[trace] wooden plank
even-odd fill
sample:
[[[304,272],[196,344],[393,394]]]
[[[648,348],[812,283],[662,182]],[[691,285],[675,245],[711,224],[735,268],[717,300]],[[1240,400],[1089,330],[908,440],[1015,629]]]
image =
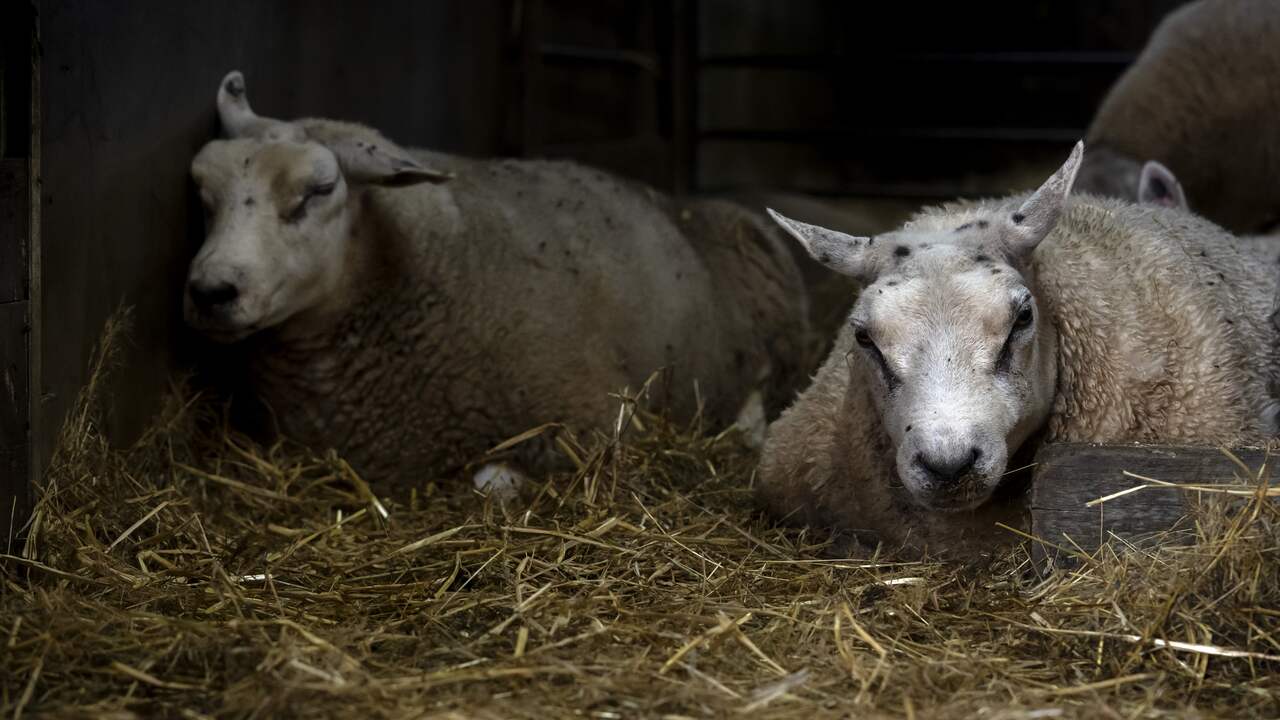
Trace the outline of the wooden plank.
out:
[[[28,206],[26,200],[28,192],[28,159],[0,159],[0,304],[25,299],[27,288],[27,266]]]
[[[1244,471],[1221,449],[1200,447],[1074,444],[1066,443],[1045,446],[1038,454],[1031,501],[1033,534],[1047,543],[1093,552],[1105,541],[1116,538],[1139,545],[1155,533],[1182,528],[1196,492],[1176,488],[1148,487],[1089,507],[1088,503],[1147,483],[1125,475],[1125,471],[1161,481],[1183,485],[1215,485],[1246,482]],[[1264,450],[1242,449],[1230,451],[1256,474],[1266,458]],[[1052,548],[1038,542],[1035,555],[1042,558],[1056,554]]]
[[[0,552],[12,551],[10,542],[24,522],[30,506],[28,396],[27,351],[27,322],[28,304],[24,302],[0,303]]]

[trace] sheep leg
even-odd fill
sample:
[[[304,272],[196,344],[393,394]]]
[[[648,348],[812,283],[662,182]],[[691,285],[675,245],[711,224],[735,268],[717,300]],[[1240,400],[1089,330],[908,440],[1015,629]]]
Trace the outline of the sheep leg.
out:
[[[523,473],[506,463],[500,462],[486,463],[473,476],[473,483],[476,489],[483,494],[491,496],[500,501],[508,501],[517,497],[521,489],[529,483],[529,478]]]
[[[733,426],[741,431],[745,443],[752,449],[758,449],[762,447],[766,436],[767,426],[766,415],[763,397],[760,389],[752,390],[738,412]]]

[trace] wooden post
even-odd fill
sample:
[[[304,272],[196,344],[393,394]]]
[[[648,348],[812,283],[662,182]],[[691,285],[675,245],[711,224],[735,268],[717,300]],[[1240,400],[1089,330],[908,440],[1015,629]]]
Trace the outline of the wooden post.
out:
[[[1147,487],[1090,506],[1091,502],[1149,484],[1124,472],[1178,485],[1217,485],[1227,483],[1254,483],[1267,456],[1261,449],[1235,449],[1229,452],[1250,469],[1249,474],[1221,449],[1203,447],[1071,444],[1048,444],[1037,454],[1031,501],[1032,533],[1044,542],[1035,543],[1033,550],[1038,559],[1063,554],[1052,546],[1093,552],[1104,542],[1115,539],[1136,544],[1155,533],[1182,528],[1197,491],[1177,488]],[[1161,541],[1170,542],[1175,538],[1166,536]]]
[[[23,541],[19,535],[30,509],[33,476],[32,453],[31,350],[33,319],[32,293],[39,287],[30,274],[38,267],[38,244],[32,238],[38,230],[38,205],[32,202],[39,168],[39,134],[38,55],[36,51],[34,6],[29,2],[15,2],[0,9],[0,96],[0,218],[0,553],[17,553]]]

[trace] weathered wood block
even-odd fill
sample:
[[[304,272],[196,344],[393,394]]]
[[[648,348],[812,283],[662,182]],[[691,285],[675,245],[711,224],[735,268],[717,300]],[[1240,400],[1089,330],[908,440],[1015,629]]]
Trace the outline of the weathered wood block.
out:
[[[1148,487],[1114,497],[1110,496],[1149,484],[1124,472],[1179,485],[1215,485],[1254,482],[1267,456],[1263,449],[1231,449],[1231,454],[1250,469],[1249,474],[1221,449],[1202,447],[1107,445],[1063,443],[1047,445],[1037,455],[1031,498],[1032,533],[1043,541],[1032,546],[1038,560],[1060,554],[1052,545],[1091,552],[1110,539],[1139,545],[1156,533],[1181,528],[1198,491],[1167,487]],[[1165,536],[1162,541],[1175,541],[1174,536]],[[1105,497],[1107,501],[1089,505]]]

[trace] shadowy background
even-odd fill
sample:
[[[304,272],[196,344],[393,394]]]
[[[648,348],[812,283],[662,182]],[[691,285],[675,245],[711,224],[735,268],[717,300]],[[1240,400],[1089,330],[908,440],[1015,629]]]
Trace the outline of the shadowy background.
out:
[[[884,231],[920,204],[959,196],[990,195],[1032,187],[1066,156],[1110,84],[1135,57],[1161,16],[1181,3],[1176,0],[1033,0],[935,4],[788,0],[441,0],[426,2],[307,0],[197,2],[22,0],[0,6],[0,375],[0,545],[29,502],[29,483],[49,457],[63,417],[86,378],[86,362],[108,314],[124,303],[136,307],[132,341],[116,379],[111,435],[126,443],[140,431],[170,379],[211,350],[182,329],[180,309],[185,267],[201,240],[201,212],[186,174],[191,156],[218,130],[213,108],[217,83],[230,69],[244,70],[255,109],[274,116],[322,115],[370,123],[401,143],[469,154],[565,157],[591,163],[673,192],[718,193],[761,202],[784,193],[792,212],[856,232]]]

